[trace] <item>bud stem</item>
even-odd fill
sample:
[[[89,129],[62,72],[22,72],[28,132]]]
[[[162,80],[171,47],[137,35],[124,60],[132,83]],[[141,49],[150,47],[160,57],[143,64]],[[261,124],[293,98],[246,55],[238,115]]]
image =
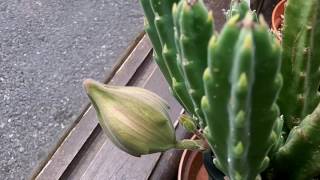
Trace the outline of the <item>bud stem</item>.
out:
[[[176,144],[175,148],[177,149],[181,149],[196,150],[200,150],[202,151],[208,149],[208,147],[204,141],[202,140],[195,140],[183,139],[185,140],[178,141]]]

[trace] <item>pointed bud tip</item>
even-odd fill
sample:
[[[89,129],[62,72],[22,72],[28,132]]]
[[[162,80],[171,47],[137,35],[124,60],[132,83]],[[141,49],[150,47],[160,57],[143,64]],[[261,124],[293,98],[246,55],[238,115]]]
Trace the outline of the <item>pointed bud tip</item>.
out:
[[[209,41],[209,48],[214,49],[215,49],[215,48],[217,45],[217,37],[214,35],[212,35]]]
[[[178,11],[178,4],[176,3],[174,3],[172,7],[172,12],[173,16],[177,16],[179,12]]]
[[[210,81],[211,79],[211,72],[209,68],[206,68],[203,74],[203,80],[206,81]]]
[[[239,91],[240,91],[242,92],[247,90],[248,86],[248,82],[247,75],[245,73],[241,73],[240,77],[238,81],[238,85]]]
[[[253,48],[253,42],[252,35],[251,34],[247,34],[245,37],[243,44],[244,48],[249,51]]]
[[[213,12],[210,10],[208,13],[207,22],[212,23],[214,21]]]
[[[107,95],[108,89],[109,88],[105,86],[105,84],[99,82],[92,79],[85,79],[83,82],[83,86],[86,92],[89,96],[93,96],[97,92],[103,91],[105,95],[106,93]]]
[[[96,86],[97,82],[95,80],[89,79],[85,79],[83,82],[83,86],[87,93],[89,92],[91,88]]]
[[[244,146],[242,142],[240,140],[235,146],[233,150],[235,156],[239,158],[240,157],[243,155],[244,151]]]

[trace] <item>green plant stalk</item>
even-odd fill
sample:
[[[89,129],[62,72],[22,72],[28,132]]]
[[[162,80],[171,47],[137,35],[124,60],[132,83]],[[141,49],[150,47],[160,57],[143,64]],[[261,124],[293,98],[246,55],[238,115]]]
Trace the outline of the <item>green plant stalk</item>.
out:
[[[174,38],[173,23],[172,15],[171,11],[173,3],[177,2],[177,0],[169,0],[165,1],[157,0],[139,0],[144,10],[147,21],[145,28],[154,47],[155,51],[155,59],[160,69],[163,73],[171,87],[171,91],[176,98],[185,109],[191,114],[195,114],[191,98],[187,91],[183,76],[178,66],[177,57],[177,52],[173,38]]]
[[[170,86],[172,85],[171,78],[168,68],[166,66],[162,56],[162,48],[160,40],[157,34],[156,29],[154,22],[154,19],[155,17],[151,7],[150,2],[149,0],[140,0],[140,3],[144,11],[145,16],[144,27],[146,33],[147,33],[150,40],[153,46],[154,52],[153,56],[155,61],[166,79]]]
[[[204,79],[206,96],[202,100],[202,107],[205,114],[208,126],[205,130],[205,134],[211,147],[214,151],[217,157],[214,161],[215,165],[227,175],[231,179],[239,180],[244,179],[250,180],[255,178],[268,167],[269,163],[268,153],[279,141],[279,133],[273,130],[279,128],[278,119],[280,113],[278,107],[275,103],[282,84],[282,79],[279,72],[280,68],[280,46],[269,32],[266,23],[262,20],[261,24],[253,23],[253,15],[247,15],[243,21],[239,22],[239,16],[231,18],[223,29],[220,36],[216,41],[214,36],[209,45],[209,67],[204,74]]]
[[[180,1],[178,5],[174,5],[173,9],[173,13],[175,28],[175,38],[179,56],[182,58],[180,64],[184,75],[188,89],[188,91],[191,96],[195,110],[195,112],[199,119],[201,127],[205,127],[204,117],[203,113],[201,109],[201,99],[204,94],[204,89],[202,79],[202,75],[204,71],[207,66],[207,49],[208,43],[213,32],[213,18],[211,13],[209,13],[202,0],[199,0],[192,4],[188,3],[189,2],[182,0],[184,1]]]
[[[320,153],[319,149],[320,145],[320,103],[311,115],[306,116],[300,125],[292,129],[291,133],[290,133],[286,143],[278,152],[275,157],[274,163],[276,172],[276,178],[284,178],[291,180],[311,179],[316,176],[320,174]]]
[[[219,38],[219,42],[217,42],[217,38],[213,35],[211,39],[208,46],[208,64],[209,68],[206,69],[203,76],[206,96],[202,97],[202,108],[204,112],[207,126],[204,131],[206,137],[213,150],[215,155],[220,162],[227,162],[227,154],[225,153],[227,149],[226,139],[225,139],[228,135],[229,130],[229,126],[228,122],[223,119],[217,117],[224,117],[228,116],[226,108],[227,104],[228,95],[230,92],[230,85],[228,82],[228,77],[230,73],[230,67],[231,65],[235,47],[235,43],[237,39],[240,32],[239,28],[237,27],[238,17],[232,17],[226,24],[223,28]],[[215,165],[225,173],[227,173],[227,165],[219,163],[219,165],[217,160]],[[214,81],[220,81],[219,86],[215,85]],[[214,75],[214,73],[218,73],[219,71],[219,76]],[[215,61],[210,59],[219,59],[219,61]],[[215,68],[215,66],[219,66],[219,69]],[[226,44],[228,44],[228,48],[226,48]]]
[[[185,140],[178,141],[175,146],[176,149],[180,149],[185,150],[183,149],[194,150],[198,150],[203,151],[208,149],[205,142],[202,140],[195,140],[183,139]]]
[[[320,29],[318,26],[320,23],[320,2],[316,0],[312,0],[301,4],[293,0],[290,0],[286,12],[286,17],[293,17],[293,12],[299,12],[303,14],[304,19],[298,19],[297,23],[300,23],[300,33],[299,37],[294,36],[294,30],[288,29],[294,27],[292,23],[297,20],[288,20],[286,33],[286,45],[289,45],[290,40],[294,37],[298,48],[291,48],[292,51],[297,51],[291,62],[287,62],[282,70],[289,75],[296,75],[296,80],[299,72],[300,79],[292,82],[288,82],[286,88],[291,87],[295,85],[296,89],[300,91],[296,99],[300,100],[296,106],[289,104],[282,108],[295,108],[290,111],[284,109],[287,116],[287,126],[292,129],[288,137],[284,146],[280,148],[274,159],[275,168],[277,177],[287,177],[287,179],[310,179],[315,176],[320,174],[320,154],[319,150],[320,144],[320,114],[319,95],[318,91],[320,78],[319,68],[320,64],[319,60],[320,56]],[[295,92],[290,90],[287,98],[293,97]],[[298,102],[294,99],[289,99],[287,103]],[[296,71],[289,72],[290,65]],[[288,56],[289,52],[285,52],[287,53],[283,60]],[[300,5],[304,5],[303,12]],[[301,59],[302,63],[296,61]],[[283,97],[285,99],[285,91]],[[284,99],[280,99],[282,100],[284,104]],[[289,77],[285,77],[289,80]]]
[[[172,10],[173,21],[174,25],[174,36],[175,44],[177,49],[178,63],[179,70],[180,70],[183,75],[184,73],[182,67],[182,50],[179,41],[180,27],[178,22],[180,18],[182,10],[182,4],[183,0],[179,2],[181,3],[174,3]]]
[[[282,67],[281,71],[284,79],[284,85],[279,98],[278,103],[283,114],[286,126],[287,129],[291,129],[295,126],[299,125],[301,121],[304,117],[312,112],[320,101],[318,90],[320,82],[320,75],[319,71],[320,63],[319,59],[320,57],[320,32],[319,24],[320,18],[320,4],[318,0],[301,1],[299,0],[289,0],[286,7],[285,16],[285,21],[283,35],[283,40],[282,44],[283,48]]]

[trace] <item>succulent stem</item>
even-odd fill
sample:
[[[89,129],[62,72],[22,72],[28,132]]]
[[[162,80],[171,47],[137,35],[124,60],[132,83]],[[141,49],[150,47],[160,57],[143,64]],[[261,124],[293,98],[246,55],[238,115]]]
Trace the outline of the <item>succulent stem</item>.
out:
[[[172,16],[172,5],[178,0],[139,0],[142,7],[146,16],[145,29],[153,45],[154,49],[154,58],[165,77],[171,88],[171,91],[176,98],[185,109],[191,114],[195,114],[193,104],[190,96],[188,93],[185,82],[184,83],[184,78],[178,66],[178,60],[176,47],[174,41],[173,21]]]
[[[212,37],[209,46],[209,67],[204,73],[205,95],[202,100],[202,107],[206,117],[207,127],[204,132],[207,139],[216,156],[215,165],[233,180],[243,179],[254,180],[263,171],[268,167],[269,163],[268,152],[278,143],[280,135],[278,121],[280,114],[278,106],[275,103],[282,84],[282,79],[279,72],[280,68],[280,54],[281,50],[280,46],[268,31],[268,27],[263,23],[258,24],[254,22],[251,14],[249,14],[241,21],[239,21],[239,15],[230,19],[224,27],[218,39]]]
[[[284,117],[287,129],[291,129],[295,126],[299,125],[301,121],[304,117],[312,112],[320,101],[318,90],[320,82],[320,70],[319,72],[320,64],[320,29],[319,25],[320,21],[320,2],[317,0],[302,1],[298,0],[289,0],[286,7],[285,16],[285,21],[283,35],[283,53],[282,70],[281,70],[284,80],[284,85],[279,98],[278,102]]]
[[[316,176],[320,174],[320,149],[319,151],[320,143],[320,103],[311,115],[306,116],[299,126],[295,127],[291,132],[289,136],[285,145],[279,149],[278,153],[276,154],[274,162],[277,172],[276,176],[279,178],[284,178],[292,180],[309,179]]]
[[[189,94],[190,94],[192,99],[195,112],[200,121],[201,128],[205,126],[204,117],[203,113],[201,109],[201,99],[204,94],[204,89],[202,81],[202,75],[204,70],[207,66],[207,49],[208,43],[213,32],[213,18],[211,13],[209,13],[202,0],[195,1],[191,3],[183,0],[173,6],[173,14],[175,29],[175,41],[179,58],[180,56],[180,66],[185,79]]]

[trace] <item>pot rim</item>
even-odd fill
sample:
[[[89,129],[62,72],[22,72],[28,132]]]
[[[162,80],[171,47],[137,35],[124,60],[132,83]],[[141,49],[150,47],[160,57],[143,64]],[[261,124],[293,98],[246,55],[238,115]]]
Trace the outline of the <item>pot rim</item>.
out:
[[[183,152],[183,153],[180,159],[178,171],[178,180],[183,180],[181,179],[182,177],[182,171],[183,171],[182,169],[185,162],[186,156],[188,155],[188,151],[190,150],[185,149]],[[191,139],[192,140],[196,139],[198,137],[195,135],[193,135]]]
[[[279,11],[277,11],[281,6],[285,6],[284,5],[287,0],[283,0],[279,1],[273,10],[272,15],[272,28],[273,30],[277,30],[276,23],[275,25],[275,20],[277,16],[277,12]]]

